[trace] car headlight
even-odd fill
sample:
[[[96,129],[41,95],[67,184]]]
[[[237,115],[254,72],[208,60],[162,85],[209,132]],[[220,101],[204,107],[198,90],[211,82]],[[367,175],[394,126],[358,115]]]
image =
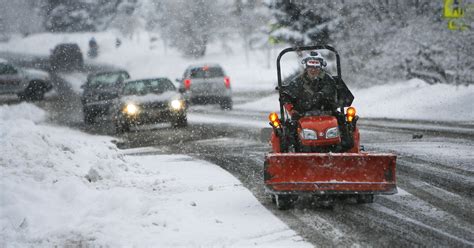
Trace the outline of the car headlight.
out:
[[[130,115],[134,115],[138,113],[139,111],[139,107],[136,105],[132,103],[130,103],[126,105],[124,109],[124,112]]]
[[[332,127],[334,128],[329,128],[326,132],[326,139],[335,138],[339,137],[339,132],[338,127]]]
[[[307,140],[317,140],[317,135],[316,131],[309,129],[302,129],[301,135],[302,137],[300,138]]]
[[[170,104],[172,109],[175,110],[179,110],[183,108],[184,106],[184,102],[181,100],[174,99],[176,100],[172,100]]]

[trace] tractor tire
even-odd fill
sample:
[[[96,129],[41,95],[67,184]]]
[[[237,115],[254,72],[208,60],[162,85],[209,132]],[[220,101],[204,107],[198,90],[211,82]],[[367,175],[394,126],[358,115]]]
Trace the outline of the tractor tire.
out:
[[[294,207],[294,205],[299,196],[296,195],[275,195],[275,199],[276,205],[279,210],[288,210]]]

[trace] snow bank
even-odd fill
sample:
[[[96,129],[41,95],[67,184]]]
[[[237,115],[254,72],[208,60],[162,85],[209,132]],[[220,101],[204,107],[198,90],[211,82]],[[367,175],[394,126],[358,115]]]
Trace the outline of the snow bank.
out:
[[[457,86],[441,84],[430,85],[423,81],[418,79],[413,79],[408,81],[372,87],[365,89],[356,89],[352,91],[356,97],[353,104],[358,110],[359,115],[365,117],[379,117],[422,120],[459,121],[474,121],[474,105],[472,102],[474,94],[474,86]]]
[[[5,124],[11,122],[24,121],[28,122],[37,123],[45,121],[47,117],[47,113],[43,110],[39,108],[34,105],[23,102],[16,105],[0,105],[0,120],[1,120],[0,124]],[[16,125],[11,126],[13,127],[8,127],[6,126],[0,130],[0,131],[4,131],[8,128],[14,128]]]
[[[120,151],[111,141],[111,137],[91,135],[65,128],[45,125],[46,113],[32,104],[23,103],[15,106],[0,106],[0,145],[2,149],[0,160],[0,247],[64,247],[73,246],[98,247],[102,246],[111,247],[246,247],[250,246],[267,247],[311,247],[303,239],[265,209],[239,181],[218,166],[183,155],[156,155],[157,151],[149,148]]]

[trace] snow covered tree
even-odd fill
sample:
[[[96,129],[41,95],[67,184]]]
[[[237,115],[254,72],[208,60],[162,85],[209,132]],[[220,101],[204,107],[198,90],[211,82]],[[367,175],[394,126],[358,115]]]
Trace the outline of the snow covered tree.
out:
[[[381,1],[351,0],[337,0],[323,3],[303,0],[272,0],[270,5],[275,21],[271,35],[293,45],[298,45],[318,43],[332,43],[340,52],[343,64],[343,74],[350,81],[365,86],[394,80],[418,77],[430,83],[442,83],[473,84],[472,73],[473,68],[471,43],[474,37],[474,33],[469,31],[452,31],[447,28],[447,21],[442,18],[443,8],[443,2],[439,1],[419,0]]]
[[[95,29],[94,21],[90,14],[90,10],[92,9],[92,5],[87,2],[76,1],[66,0],[62,1],[54,0],[50,0],[46,6],[47,10],[46,12],[46,16],[44,25],[47,30],[53,32],[66,32],[89,31],[94,31]]]
[[[244,48],[247,61],[249,56],[249,51],[255,43],[259,43],[258,47],[262,47],[261,43],[267,43],[268,39],[268,34],[265,33],[263,27],[266,26],[270,19],[270,15],[265,5],[255,0],[249,0],[245,1],[239,0],[235,0],[234,3],[232,12],[233,20],[234,20],[229,31],[229,33],[235,32],[236,29],[238,33],[243,42]]]
[[[122,2],[117,5],[116,15],[109,26],[116,28],[124,35],[132,39],[134,35],[136,30],[144,26],[142,19],[141,13],[139,12],[140,8],[140,3],[136,0],[127,0]]]
[[[312,44],[326,44],[330,42],[330,31],[329,29],[330,19],[325,16],[325,9],[319,7],[322,5],[309,0],[274,0],[269,5],[275,19],[275,23],[271,24],[275,27],[271,34],[275,38],[286,42],[296,46]]]
[[[367,85],[386,82],[389,80],[411,78],[415,77],[420,78],[430,83],[450,83],[465,84],[472,83],[472,76],[467,72],[473,68],[472,54],[470,50],[473,33],[447,30],[447,21],[442,18],[443,2],[423,0],[412,1],[408,0],[396,1],[365,1],[361,0],[345,1],[335,1],[334,9],[329,10],[335,16],[340,15],[342,20],[332,36],[343,57],[343,64],[347,75],[360,84]]]
[[[94,20],[94,24],[97,30],[104,30],[110,27],[112,22],[115,19],[119,12],[117,11],[120,5],[125,0],[96,0],[92,2],[92,8],[90,11],[91,16]]]
[[[169,44],[181,50],[185,56],[202,57],[206,53],[207,45],[220,34],[220,30],[224,21],[224,15],[221,6],[217,0],[208,1],[202,0],[191,1],[177,0],[175,1],[163,1],[156,4],[157,17],[154,20],[154,26],[159,26],[163,37],[170,41]]]
[[[109,28],[111,23],[120,12],[119,8],[121,4],[130,2],[132,0],[98,0],[94,1],[86,0],[40,0],[42,7],[42,12],[44,16],[44,26],[48,31],[55,32],[70,32],[103,30]],[[136,0],[132,2],[137,2]]]

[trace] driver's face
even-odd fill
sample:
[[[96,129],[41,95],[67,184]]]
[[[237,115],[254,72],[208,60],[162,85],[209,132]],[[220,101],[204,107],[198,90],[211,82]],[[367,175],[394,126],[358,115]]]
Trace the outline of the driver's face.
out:
[[[311,78],[316,78],[320,73],[320,68],[316,67],[308,67],[307,70],[308,76]]]

